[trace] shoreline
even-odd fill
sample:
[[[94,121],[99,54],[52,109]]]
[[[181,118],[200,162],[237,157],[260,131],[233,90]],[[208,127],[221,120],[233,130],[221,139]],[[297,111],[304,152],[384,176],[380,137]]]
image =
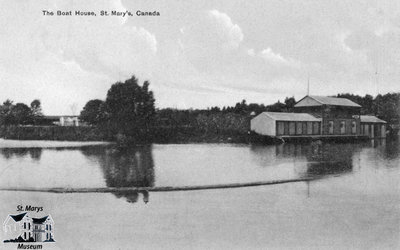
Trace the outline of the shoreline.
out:
[[[92,146],[105,145],[110,145],[114,143],[112,142],[100,141],[68,141],[46,140],[20,140],[8,139],[0,138],[0,148],[49,148],[72,147]]]

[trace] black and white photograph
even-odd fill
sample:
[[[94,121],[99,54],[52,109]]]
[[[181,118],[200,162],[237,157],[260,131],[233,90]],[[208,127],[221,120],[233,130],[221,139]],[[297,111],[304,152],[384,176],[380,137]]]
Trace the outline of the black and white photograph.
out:
[[[304,249],[400,249],[400,1],[356,0],[184,0],[0,0],[0,222],[0,249],[105,249],[193,250]]]

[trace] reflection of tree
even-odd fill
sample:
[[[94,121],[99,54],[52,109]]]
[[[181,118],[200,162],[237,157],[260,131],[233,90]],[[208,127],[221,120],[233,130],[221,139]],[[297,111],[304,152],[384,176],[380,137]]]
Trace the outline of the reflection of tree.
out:
[[[34,160],[40,160],[42,152],[42,149],[40,148],[0,148],[0,153],[5,159],[9,159],[13,157],[21,158],[26,156],[29,154],[30,158]]]
[[[82,152],[88,157],[93,160],[97,160],[102,168],[105,178],[107,187],[153,187],[155,178],[154,175],[154,164],[152,154],[152,149],[150,145],[146,145],[144,146],[140,146],[123,149],[116,149],[101,147],[94,147],[82,148]],[[125,191],[119,191],[114,193],[118,197],[126,197],[127,201],[132,203],[137,201],[139,195],[137,192]],[[143,194],[143,200],[147,203],[149,194],[146,190],[142,192],[138,192]]]

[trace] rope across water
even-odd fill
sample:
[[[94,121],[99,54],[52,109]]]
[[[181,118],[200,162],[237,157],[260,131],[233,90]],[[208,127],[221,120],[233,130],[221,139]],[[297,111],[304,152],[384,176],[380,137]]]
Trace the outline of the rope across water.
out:
[[[169,186],[147,187],[115,187],[93,188],[0,188],[0,191],[13,191],[36,192],[61,193],[105,193],[137,191],[161,192],[184,191],[204,190],[213,189],[221,189],[236,188],[258,186],[274,185],[281,184],[299,182],[306,182],[315,180],[321,178],[313,178],[308,178],[288,179],[282,180],[266,181],[243,183],[222,184],[212,185],[185,186]]]

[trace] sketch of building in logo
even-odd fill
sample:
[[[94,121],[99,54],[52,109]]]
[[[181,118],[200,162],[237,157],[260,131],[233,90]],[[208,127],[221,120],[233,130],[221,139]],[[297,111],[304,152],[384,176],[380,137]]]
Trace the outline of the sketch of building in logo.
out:
[[[26,212],[16,215],[8,215],[6,219],[3,224],[3,229],[8,240],[4,240],[5,243],[12,242],[54,242],[54,221],[50,215],[40,218],[32,218]]]

